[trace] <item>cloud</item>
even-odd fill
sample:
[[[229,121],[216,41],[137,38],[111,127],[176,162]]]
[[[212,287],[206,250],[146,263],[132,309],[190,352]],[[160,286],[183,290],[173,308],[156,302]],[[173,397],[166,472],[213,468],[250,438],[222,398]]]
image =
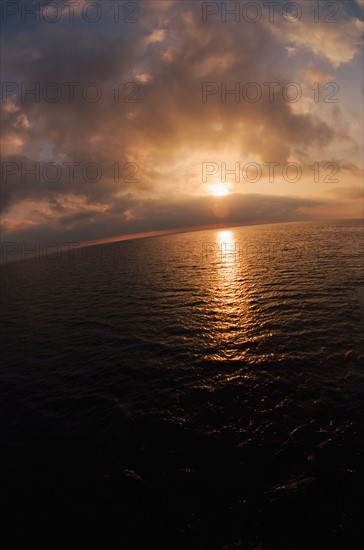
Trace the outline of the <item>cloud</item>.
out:
[[[46,203],[30,201],[19,203],[16,208],[28,210],[27,218],[29,222],[26,226],[19,211],[17,224],[15,219],[17,212],[13,212],[12,221],[4,215],[2,223],[7,232],[6,242],[28,240],[44,243],[54,239],[59,243],[68,240],[84,241],[90,238],[101,239],[116,235],[204,226],[220,224],[233,225],[285,221],[292,221],[298,219],[309,219],[309,215],[301,216],[301,208],[310,209],[322,204],[322,200],[302,199],[295,197],[281,197],[257,194],[232,194],[225,197],[200,196],[178,200],[165,199],[141,201],[129,198],[118,199],[111,208],[104,204],[88,204],[85,198],[71,196],[59,198],[53,205],[51,210],[46,208]]]
[[[277,24],[269,26],[276,39],[290,44],[291,53],[297,53],[303,48],[318,58],[328,60],[335,69],[342,64],[350,62],[360,50],[362,39],[362,22],[355,17],[349,17],[345,11],[345,7],[341,4],[334,4],[325,8],[321,3],[321,12],[316,13],[317,21],[313,21],[312,5],[307,2],[299,4],[303,10],[303,15],[300,20],[289,25],[283,17],[277,20]]]
[[[349,187],[337,187],[327,190],[327,193],[332,196],[336,199],[349,200],[363,200],[364,198],[363,188],[359,186],[351,186]]]
[[[272,104],[263,82],[279,82],[281,88],[289,82],[290,61],[286,64],[287,47],[295,55],[304,50],[306,57],[300,66],[305,78],[324,82],[339,65],[350,62],[355,57],[359,29],[355,19],[345,19],[342,25],[302,24],[267,25],[265,19],[254,24],[222,24],[218,17],[205,24],[201,20],[201,7],[194,2],[142,2],[138,24],[119,26],[103,19],[91,28],[79,16],[74,24],[20,25],[15,31],[3,65],[4,80],[31,89],[40,82],[39,102],[30,92],[23,102],[20,94],[12,94],[2,105],[3,162],[31,171],[38,162],[41,174],[50,161],[63,168],[57,182],[29,175],[23,178],[21,169],[8,176],[2,190],[3,228],[10,238],[36,238],[74,234],[78,239],[101,238],[128,233],[225,222],[230,223],[300,219],[302,208],[313,209],[321,198],[303,204],[296,190],[297,204],[291,197],[247,195],[215,204],[213,198],[202,196],[204,188],[201,176],[201,163],[219,158],[229,163],[233,160],[275,161],[284,164],[299,153],[307,165],[329,156],[326,150],[335,142],[357,144],[346,126],[346,120],[338,109],[335,116],[327,116],[321,109],[299,110],[284,99],[280,91]],[[255,104],[228,93],[224,102],[221,95],[224,89],[232,90],[237,81],[240,87],[249,82],[260,83],[265,93]],[[96,180],[86,177],[82,168],[92,162],[102,168],[102,176]],[[202,86],[206,81],[213,82],[218,91],[202,102]],[[76,163],[72,179],[67,174],[65,163]],[[50,100],[58,86],[62,91],[58,102]],[[334,70],[319,67],[322,59],[328,60]],[[93,94],[101,90],[99,101],[92,101]]]

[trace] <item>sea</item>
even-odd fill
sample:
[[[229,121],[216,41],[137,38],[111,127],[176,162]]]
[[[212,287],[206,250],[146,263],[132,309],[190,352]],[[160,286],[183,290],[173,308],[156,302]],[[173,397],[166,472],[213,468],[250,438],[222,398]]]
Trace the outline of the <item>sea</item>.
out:
[[[1,516],[13,545],[34,543],[49,548],[82,548],[93,544],[102,548],[137,549],[141,548],[287,550],[363,548],[364,368],[364,288],[362,219],[280,223],[189,232],[57,250],[36,257],[27,252],[18,261],[1,265],[1,344],[0,395]]]

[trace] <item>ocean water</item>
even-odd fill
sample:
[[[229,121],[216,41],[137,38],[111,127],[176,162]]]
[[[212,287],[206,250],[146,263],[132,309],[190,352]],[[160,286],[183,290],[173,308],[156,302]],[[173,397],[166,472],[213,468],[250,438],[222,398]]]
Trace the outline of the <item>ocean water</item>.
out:
[[[329,548],[360,547],[362,542],[360,497],[362,493],[364,356],[363,334],[364,318],[363,231],[361,221],[334,221],[275,224],[194,232],[100,245],[34,259],[29,253],[16,263],[2,266],[1,294],[2,364],[0,371],[1,397],[1,453],[3,460],[3,502],[8,524],[19,539],[67,541],[71,530],[80,544],[92,539],[127,548],[147,548],[153,541],[161,548]]]

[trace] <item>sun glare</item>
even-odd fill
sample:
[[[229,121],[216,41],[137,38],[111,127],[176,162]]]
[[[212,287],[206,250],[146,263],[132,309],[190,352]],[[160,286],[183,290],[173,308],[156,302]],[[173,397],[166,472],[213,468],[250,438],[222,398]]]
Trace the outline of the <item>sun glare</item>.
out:
[[[216,196],[224,196],[230,193],[230,187],[229,182],[214,182],[209,185],[209,194]]]

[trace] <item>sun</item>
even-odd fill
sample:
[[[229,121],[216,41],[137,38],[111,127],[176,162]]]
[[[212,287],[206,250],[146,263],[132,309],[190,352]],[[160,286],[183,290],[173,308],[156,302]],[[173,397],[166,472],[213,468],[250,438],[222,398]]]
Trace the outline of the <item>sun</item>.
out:
[[[230,183],[228,182],[214,182],[210,184],[209,184],[208,188],[209,194],[216,196],[224,196],[229,194],[230,192]]]

